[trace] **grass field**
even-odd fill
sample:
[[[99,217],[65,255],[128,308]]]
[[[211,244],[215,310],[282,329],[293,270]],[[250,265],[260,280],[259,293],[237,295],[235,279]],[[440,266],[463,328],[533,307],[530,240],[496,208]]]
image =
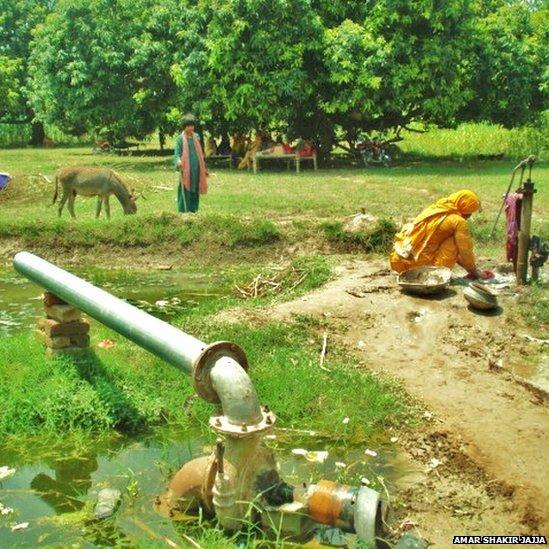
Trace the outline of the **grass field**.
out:
[[[116,349],[89,354],[79,359],[69,358],[47,359],[39,342],[31,335],[3,338],[0,344],[0,392],[4,409],[0,421],[0,436],[42,435],[82,431],[97,435],[113,429],[125,434],[138,434],[157,426],[168,425],[191,429],[202,425],[204,434],[208,434],[208,419],[212,412],[210,405],[192,396],[195,391],[186,375],[98,326],[94,331],[94,338],[110,337],[116,341]],[[205,340],[231,340],[243,346],[253,367],[254,382],[263,404],[276,409],[280,426],[319,430],[340,445],[365,440],[405,416],[406,406],[402,397],[394,388],[364,370],[348,369],[344,354],[338,352],[330,363],[330,373],[319,370],[317,364],[320,341],[302,327],[272,323],[258,327],[241,324],[227,325],[196,320],[189,323]],[[350,416],[352,427],[335,433],[331,427],[346,418]],[[286,375],[289,367],[293,375]],[[187,324],[180,319],[176,324]],[[137,360],[139,368],[133,367]]]
[[[344,449],[373,444],[387,436],[389,426],[396,432],[421,421],[414,403],[394,381],[372,373],[351,351],[333,345],[327,358],[328,372],[319,368],[319,355],[327,320],[299,315],[290,322],[224,323],[216,314],[232,306],[257,307],[294,297],[325,284],[342,254],[386,254],[397,226],[436,199],[461,188],[471,188],[481,196],[484,210],[470,220],[479,256],[498,260],[503,258],[503,219],[494,238],[487,238],[516,159],[479,161],[476,153],[491,154],[497,149],[487,143],[489,134],[474,133],[480,139],[458,148],[465,138],[467,127],[460,133],[449,133],[434,144],[429,134],[419,136],[403,158],[387,169],[352,167],[295,173],[273,169],[256,174],[211,167],[210,191],[202,200],[198,216],[175,214],[175,189],[178,179],[170,156],[140,155],[131,156],[93,155],[90,148],[79,146],[50,149],[1,149],[0,168],[14,177],[7,190],[0,192],[0,256],[8,264],[14,251],[23,248],[45,252],[61,265],[82,250],[84,265],[111,266],[114,256],[128,271],[151,268],[160,261],[179,270],[231,271],[230,281],[243,284],[280,263],[292,264],[306,278],[295,288],[293,278],[282,279],[281,293],[247,300],[238,299],[235,294],[215,297],[180,313],[170,322],[205,341],[230,340],[244,347],[252,367],[250,372],[262,404],[275,409],[281,427],[313,429],[319,433],[322,447]],[[207,423],[213,408],[196,397],[187,376],[94,322],[92,330],[92,352],[81,358],[46,359],[42,348],[30,332],[0,338],[0,435],[2,447],[26,447],[33,456],[33,444],[69,436],[83,445],[93,445],[96,436],[113,434],[161,436],[159,427],[168,425],[180,429],[199,429],[209,440],[213,439]],[[118,170],[131,187],[145,194],[136,216],[124,216],[114,198],[111,202],[113,220],[94,219],[95,200],[78,198],[76,203],[77,219],[73,221],[66,210],[60,220],[52,203],[53,185],[31,175],[44,174],[52,179],[56,169],[69,165],[102,165]],[[242,539],[230,538],[202,518],[198,523],[180,524],[181,531],[206,547],[241,547]],[[533,173],[538,192],[535,198],[534,231],[549,236],[549,199],[544,191],[549,165],[539,162]],[[547,318],[547,307],[542,288],[532,288],[517,305],[525,317]],[[368,233],[350,233],[344,229],[344,222],[363,209],[381,219]],[[112,349],[100,349],[95,344],[106,337],[117,343]],[[223,250],[225,265],[220,266],[218,250]],[[129,251],[141,254],[138,265]],[[341,477],[341,481],[356,483],[358,479]],[[248,546],[264,546],[262,538]],[[76,523],[87,521],[83,514]]]
[[[177,175],[172,168],[171,157],[93,155],[88,148],[65,148],[61,149],[12,149],[0,151],[0,169],[11,173],[14,179],[0,197],[0,236],[25,237],[29,244],[42,240],[46,243],[92,246],[96,243],[161,247],[172,242],[186,246],[203,238],[206,247],[209,241],[230,247],[262,245],[281,240],[287,244],[323,237],[323,224],[342,221],[363,209],[382,218],[390,218],[398,225],[434,200],[461,188],[471,188],[482,197],[483,211],[474,216],[471,224],[481,254],[495,255],[503,249],[503,225],[501,221],[495,239],[488,241],[487,237],[507,186],[514,160],[478,161],[403,162],[387,169],[371,168],[327,169],[299,174],[283,171],[265,171],[256,175],[235,170],[211,168],[210,191],[202,200],[199,216],[175,216],[175,190]],[[57,168],[69,165],[99,165],[112,167],[121,173],[131,187],[144,192],[146,199],[140,202],[137,216],[124,216],[116,200],[112,200],[113,220],[94,220],[95,200],[78,198],[76,204],[77,220],[71,220],[66,210],[58,221],[56,207],[52,206],[53,185],[26,175],[43,173],[51,178]],[[548,231],[549,198],[546,193],[538,192],[535,198],[534,231],[545,235]],[[549,173],[549,165],[540,162],[534,169],[534,180],[540,190]]]

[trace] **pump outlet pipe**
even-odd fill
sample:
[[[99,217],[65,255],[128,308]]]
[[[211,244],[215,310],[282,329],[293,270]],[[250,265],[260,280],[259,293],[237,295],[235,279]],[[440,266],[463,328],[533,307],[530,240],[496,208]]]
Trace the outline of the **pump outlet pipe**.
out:
[[[200,507],[215,514],[219,522],[226,530],[233,531],[246,524],[251,503],[258,501],[263,514],[273,513],[277,516],[301,515],[303,511],[317,522],[338,526],[348,531],[355,531],[362,540],[374,544],[381,527],[381,507],[378,493],[366,487],[353,488],[322,481],[300,497],[290,486],[280,480],[276,461],[272,449],[263,444],[263,434],[274,426],[277,417],[266,407],[260,407],[254,387],[247,373],[246,355],[237,345],[227,342],[217,342],[209,345],[150,315],[79,278],[28,252],[19,252],[14,259],[14,267],[20,273],[68,303],[191,376],[197,393],[207,401],[221,404],[222,414],[210,417],[210,427],[225,438],[218,440],[215,454],[197,458],[185,464],[172,480],[165,495],[158,498],[156,504],[172,509],[185,500],[189,509]],[[282,510],[287,502],[300,506],[297,511]],[[291,534],[294,521],[290,516],[288,529]],[[270,492],[278,494],[269,499]]]
[[[219,342],[209,345],[161,320],[156,318],[99,288],[31,253],[21,252],[14,257],[13,265],[18,272],[118,333],[192,377],[198,394],[210,402],[221,403],[224,415],[222,427],[237,430],[243,425],[261,430],[265,419],[258,401],[255,389],[246,371],[247,363],[244,352],[237,346],[228,342]],[[272,425],[273,419],[272,415],[269,420]]]

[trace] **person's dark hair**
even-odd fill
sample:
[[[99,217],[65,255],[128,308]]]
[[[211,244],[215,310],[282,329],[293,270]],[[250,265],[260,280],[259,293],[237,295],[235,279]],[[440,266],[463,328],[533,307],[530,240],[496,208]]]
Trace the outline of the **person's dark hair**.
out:
[[[183,117],[181,121],[181,129],[185,129],[188,126],[196,126],[197,121],[195,117],[192,113],[188,113],[183,116]]]

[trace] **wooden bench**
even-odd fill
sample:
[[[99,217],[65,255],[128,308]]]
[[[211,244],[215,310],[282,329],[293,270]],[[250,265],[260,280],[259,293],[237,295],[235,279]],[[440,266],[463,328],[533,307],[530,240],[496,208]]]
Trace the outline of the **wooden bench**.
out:
[[[209,160],[217,161],[228,162],[229,168],[233,168],[232,156],[233,155],[230,154],[226,155],[212,155],[205,158],[206,162],[211,161]]]
[[[142,143],[135,142],[135,143],[126,142],[117,143],[112,145],[112,150],[118,155],[130,154],[133,147],[138,151]]]
[[[306,161],[312,161],[315,172],[318,168],[317,163],[317,158],[316,154],[309,156],[303,157],[296,153],[286,154],[266,154],[261,152],[255,154],[253,158],[253,171],[255,175],[259,169],[259,161],[267,159],[286,160],[289,169],[291,160],[295,162],[296,172],[300,174],[301,162]]]

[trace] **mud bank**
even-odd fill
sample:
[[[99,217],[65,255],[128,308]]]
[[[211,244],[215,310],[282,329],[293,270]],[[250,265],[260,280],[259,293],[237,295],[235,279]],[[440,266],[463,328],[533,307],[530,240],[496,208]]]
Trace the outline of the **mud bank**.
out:
[[[297,314],[315,317],[330,340],[351,349],[367,368],[390,376],[402,382],[408,392],[426,408],[424,426],[400,441],[411,459],[422,467],[426,473],[398,496],[395,507],[403,528],[416,527],[422,535],[440,547],[447,547],[455,533],[480,534],[488,532],[526,532],[546,534],[549,528],[549,483],[546,472],[546,457],[549,453],[549,441],[546,435],[549,417],[545,390],[534,387],[544,349],[544,343],[533,339],[518,313],[513,295],[500,296],[502,310],[491,316],[477,314],[468,309],[459,287],[454,287],[437,299],[411,297],[400,292],[393,277],[382,262],[353,261],[339,267],[337,279],[318,290],[294,301],[260,311],[233,310],[220,313],[224,319],[261,321],[265,318],[287,319]]]

